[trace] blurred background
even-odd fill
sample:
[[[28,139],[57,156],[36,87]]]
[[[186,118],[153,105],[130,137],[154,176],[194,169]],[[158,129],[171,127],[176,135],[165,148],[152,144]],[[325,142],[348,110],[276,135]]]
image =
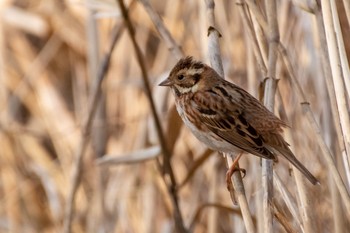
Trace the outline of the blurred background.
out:
[[[185,229],[191,232],[246,232],[239,206],[233,204],[225,184],[226,165],[222,156],[209,150],[194,138],[182,124],[174,108],[174,98],[166,88],[158,86],[181,56],[190,55],[209,64],[208,33],[208,9],[204,0],[140,1],[124,0],[148,76],[148,80],[155,106],[171,156],[171,166],[174,176],[172,181],[162,172],[163,154],[159,144],[159,137],[143,77],[131,38],[126,27],[117,0],[2,0],[0,7],[0,232],[126,232],[175,232],[176,213],[180,213]],[[347,121],[345,113],[349,114],[349,76],[344,71],[342,84],[332,87],[334,79],[326,69],[323,51],[328,51],[319,28],[324,25],[322,16],[311,9],[321,9],[312,1],[277,1],[277,16],[281,42],[285,47],[294,70],[296,81],[291,76],[280,55],[277,62],[278,91],[276,95],[275,113],[291,127],[285,130],[285,137],[298,158],[322,183],[315,187],[307,182],[297,182],[289,164],[282,157],[274,167],[279,179],[273,200],[277,203],[273,228],[275,232],[350,232],[349,214],[344,196],[340,195],[320,146],[317,134],[323,139],[349,192],[349,156],[346,152],[346,131],[338,123]],[[226,78],[244,88],[254,96],[260,98],[265,75],[254,54],[254,41],[248,31],[252,28],[259,48],[263,51],[268,43],[268,33],[258,26],[259,18],[246,6],[230,0],[216,0],[215,5],[215,25],[220,34],[220,48]],[[261,161],[258,157],[245,154],[240,161],[240,166],[248,170],[243,182],[256,232],[262,232],[262,215]],[[349,2],[336,0],[336,11],[345,46],[339,49],[347,56],[350,51]],[[345,98],[342,112],[330,97],[340,91]],[[308,101],[315,121],[310,120],[301,103]],[[155,23],[158,16],[171,37],[165,38],[161,31],[163,27]],[[264,1],[256,1],[256,9],[265,17]],[[250,23],[245,22],[241,13],[243,5]],[[304,97],[296,90],[296,84],[305,92]],[[343,62],[340,66],[348,70],[349,64]],[[102,68],[108,60],[110,66],[106,69]],[[313,123],[317,123],[319,131],[315,131]],[[177,211],[174,198],[178,201]]]

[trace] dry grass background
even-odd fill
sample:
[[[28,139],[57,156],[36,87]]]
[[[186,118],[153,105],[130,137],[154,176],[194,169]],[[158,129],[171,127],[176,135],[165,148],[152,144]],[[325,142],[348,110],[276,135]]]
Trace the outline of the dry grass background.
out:
[[[173,105],[173,98],[166,89],[157,86],[181,55],[191,55],[208,63],[212,48],[207,36],[211,14],[204,0],[142,1],[125,1],[142,57],[138,61],[133,44],[117,1],[109,0],[66,1],[50,0],[7,0],[0,3],[0,192],[0,232],[174,232],[247,232],[239,206],[233,205],[225,183],[225,160],[198,142],[181,124]],[[273,232],[350,232],[350,211],[349,204],[350,162],[349,106],[350,86],[349,65],[345,55],[350,53],[350,1],[328,1],[288,0],[277,2],[277,18],[281,43],[289,54],[285,58],[279,53],[276,65],[276,78],[279,79],[274,112],[292,126],[285,131],[285,136],[297,156],[320,181],[321,186],[314,186],[299,178],[300,174],[291,170],[287,162],[282,159],[275,165],[273,209]],[[217,0],[215,4],[215,27],[220,33],[221,55],[226,78],[243,87],[256,97],[264,91],[261,85],[266,75],[269,38],[264,2]],[[248,171],[244,180],[245,194],[255,232],[266,232],[262,200],[261,160],[254,156],[244,155],[239,164]],[[145,74],[141,72],[139,61],[144,66],[166,144],[160,145],[160,136],[144,82]],[[336,31],[338,41],[333,39],[331,32],[338,24],[327,24],[339,20],[342,34]],[[164,153],[171,156],[171,165],[162,168]],[[336,3],[337,8],[333,8],[327,22],[327,5]],[[333,156],[336,167],[332,170],[327,154]],[[337,175],[338,170],[343,182],[335,182]],[[327,39],[322,29],[326,25]],[[157,21],[157,12],[163,21]],[[292,69],[285,65],[291,62]],[[324,9],[321,15],[320,3]],[[300,104],[307,101],[311,104]]]

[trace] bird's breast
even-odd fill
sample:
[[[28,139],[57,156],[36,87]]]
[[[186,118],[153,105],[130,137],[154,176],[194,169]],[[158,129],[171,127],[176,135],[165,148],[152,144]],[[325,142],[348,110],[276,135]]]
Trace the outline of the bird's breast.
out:
[[[210,148],[217,151],[225,152],[229,153],[230,152],[234,152],[240,150],[231,144],[223,140],[215,134],[209,130],[206,126],[200,119],[197,114],[199,113],[192,107],[194,106],[189,96],[183,98],[179,98],[175,100],[177,110],[179,114],[186,126],[193,134],[198,140],[205,144]]]

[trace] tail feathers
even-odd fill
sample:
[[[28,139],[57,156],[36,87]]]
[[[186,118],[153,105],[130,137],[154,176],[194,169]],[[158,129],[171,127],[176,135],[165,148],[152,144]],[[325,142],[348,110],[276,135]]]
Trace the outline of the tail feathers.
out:
[[[274,147],[274,149],[275,149],[280,153],[290,162],[309,180],[313,185],[320,184],[320,183],[317,178],[315,178],[301,162],[296,158],[292,152],[288,147],[289,146],[285,146],[283,147]]]
[[[290,162],[302,173],[303,173],[310,182],[315,185],[320,184],[318,180],[307,170],[301,162],[297,160],[297,159],[289,148],[289,145],[283,138],[279,133],[273,133],[269,132],[271,133],[265,138],[268,138],[267,143],[272,151],[276,151],[283,155],[286,159]]]

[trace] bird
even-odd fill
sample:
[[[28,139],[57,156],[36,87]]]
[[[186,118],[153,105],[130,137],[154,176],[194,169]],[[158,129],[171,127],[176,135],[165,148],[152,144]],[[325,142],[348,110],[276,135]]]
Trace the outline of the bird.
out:
[[[158,85],[163,86],[170,87],[175,98],[175,103],[177,111],[184,123],[190,130],[197,139],[213,150],[224,153],[237,154],[226,175],[226,181],[229,182],[233,173],[238,169],[238,162],[243,153],[249,153],[261,158],[278,161],[277,155],[281,155],[291,163],[313,184],[319,184],[318,179],[312,175],[309,171],[295,156],[282,136],[283,128],[288,127],[286,123],[278,118],[254,97],[242,88],[222,78],[214,69],[190,56],[188,56],[179,60],[170,72],[169,76]]]

